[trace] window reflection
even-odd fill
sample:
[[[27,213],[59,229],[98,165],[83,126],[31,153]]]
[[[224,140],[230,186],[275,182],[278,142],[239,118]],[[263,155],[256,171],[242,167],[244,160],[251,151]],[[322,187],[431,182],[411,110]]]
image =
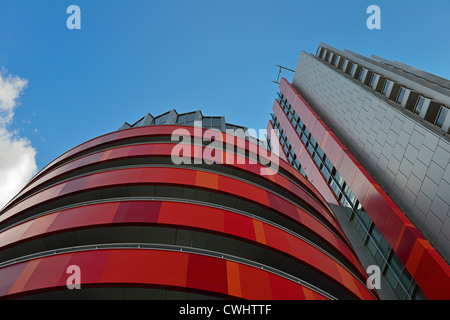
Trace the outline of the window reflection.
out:
[[[414,110],[415,113],[420,114],[421,111],[423,107],[425,101],[424,97],[420,96],[418,97],[420,98],[418,98],[416,106]]]

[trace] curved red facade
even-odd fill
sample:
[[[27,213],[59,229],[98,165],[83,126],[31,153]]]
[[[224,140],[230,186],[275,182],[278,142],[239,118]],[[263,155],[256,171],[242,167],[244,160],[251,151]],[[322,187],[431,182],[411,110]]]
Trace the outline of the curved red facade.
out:
[[[204,163],[174,165],[171,159],[171,152],[176,144],[170,138],[174,129],[183,128],[194,137],[197,133],[192,126],[152,125],[123,130],[104,135],[82,144],[62,155],[38,173],[30,183],[0,212],[0,298],[50,298],[56,295],[63,298],[108,298],[115,288],[122,288],[119,298],[127,299],[135,297],[161,299],[200,297],[243,299],[378,299],[377,294],[367,288],[365,271],[326,201],[308,181],[287,163],[279,158],[279,172],[269,176],[260,175],[262,164],[240,161],[211,165]],[[68,289],[68,267],[76,265],[80,271],[80,289]],[[206,146],[191,146],[193,158],[200,158]],[[222,157],[237,160],[238,156],[223,150]],[[246,141],[247,158],[252,149],[251,142]]]

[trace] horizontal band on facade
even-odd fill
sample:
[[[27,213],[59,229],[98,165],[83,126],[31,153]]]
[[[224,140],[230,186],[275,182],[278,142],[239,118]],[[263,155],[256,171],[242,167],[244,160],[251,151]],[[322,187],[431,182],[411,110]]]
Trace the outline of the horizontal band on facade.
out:
[[[69,265],[77,265],[83,273],[81,285],[110,284],[128,285],[133,283],[169,286],[199,290],[245,299],[305,299],[305,294],[310,299],[327,299],[325,293],[321,294],[319,289],[307,287],[305,283],[283,275],[273,273],[270,268],[264,269],[250,265],[251,261],[239,260],[233,262],[232,257],[214,256],[214,252],[187,248],[167,246],[163,248],[159,247],[147,248],[124,244],[123,246],[86,247],[75,248],[64,253],[53,254],[49,252],[47,256],[5,267],[0,269],[0,276],[9,280],[0,284],[0,296],[5,298],[9,295],[32,293],[38,290],[51,290],[65,287],[68,276],[66,270]],[[33,273],[40,281],[26,281],[28,268],[33,268]],[[143,261],[152,261],[152,264],[142,264]],[[212,273],[206,270],[217,270]]]

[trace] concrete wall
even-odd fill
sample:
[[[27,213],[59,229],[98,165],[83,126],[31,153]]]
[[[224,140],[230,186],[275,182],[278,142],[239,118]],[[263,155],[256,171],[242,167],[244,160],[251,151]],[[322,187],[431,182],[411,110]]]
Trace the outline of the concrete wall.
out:
[[[412,113],[397,106],[358,81],[347,76],[308,53],[302,52],[292,84],[308,101],[311,106],[326,123],[393,200],[448,262],[450,257],[450,143],[448,137],[444,137],[434,130],[421,123],[419,118]]]

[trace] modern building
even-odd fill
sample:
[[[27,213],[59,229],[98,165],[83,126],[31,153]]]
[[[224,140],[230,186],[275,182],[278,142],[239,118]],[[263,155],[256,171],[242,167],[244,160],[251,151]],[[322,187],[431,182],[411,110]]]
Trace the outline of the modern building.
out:
[[[200,111],[184,114],[171,111],[156,117],[149,114],[132,125],[126,123],[117,131],[92,139],[68,151],[43,168],[0,213],[0,299],[204,299],[378,299],[378,293],[367,287],[367,274],[327,200],[311,183],[288,163],[270,153],[263,142],[242,134],[246,128],[226,123],[224,117],[204,117]],[[215,129],[215,142],[223,141],[211,148],[212,138],[204,139],[209,129]],[[177,165],[173,161],[174,149],[185,161]],[[218,157],[226,161],[222,163],[207,161]],[[277,162],[276,171],[271,164]]]
[[[393,299],[450,299],[450,268],[448,262],[450,255],[450,144],[449,136],[450,120],[450,81],[397,62],[393,62],[374,56],[368,58],[347,50],[342,51],[321,42],[316,54],[302,52],[291,83],[284,78],[280,82],[278,96],[273,105],[273,114],[267,128],[279,129],[279,138],[269,143],[278,145],[283,151],[281,157],[286,160],[313,184],[333,209],[363,264],[379,266],[383,274],[383,286],[379,293]]]

